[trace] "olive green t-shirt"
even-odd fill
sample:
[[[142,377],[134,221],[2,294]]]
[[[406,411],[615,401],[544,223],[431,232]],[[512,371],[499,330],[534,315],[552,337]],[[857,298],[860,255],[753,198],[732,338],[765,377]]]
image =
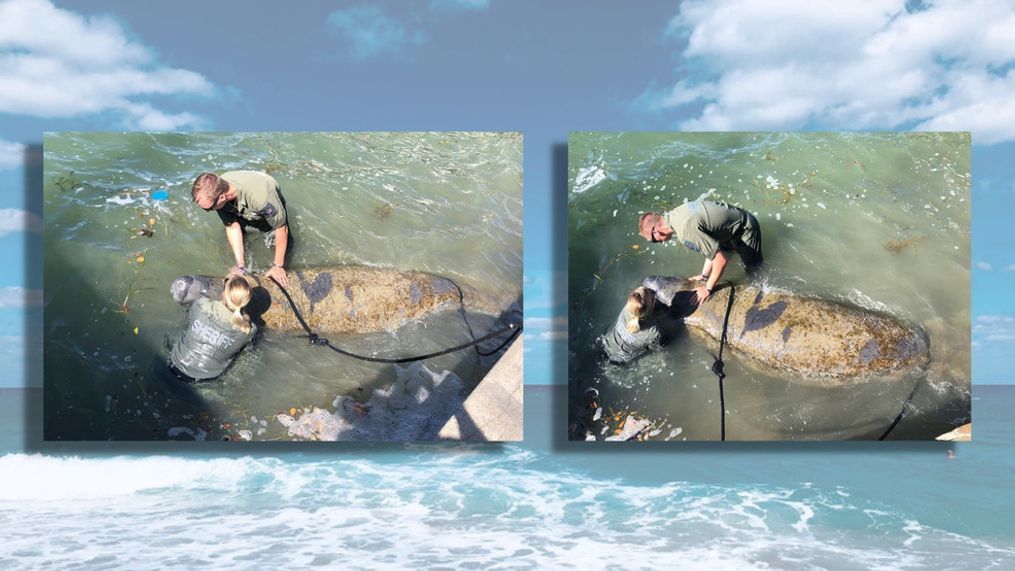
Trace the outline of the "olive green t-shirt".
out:
[[[230,171],[219,176],[232,184],[238,197],[217,212],[224,224],[228,225],[241,219],[255,223],[262,220],[275,229],[279,228],[287,224],[286,211],[281,196],[278,182],[272,177],[264,173],[255,171]]]
[[[674,237],[690,250],[700,253],[711,261],[722,245],[731,244],[742,233],[747,222],[747,214],[742,209],[710,201],[699,200],[682,204],[664,215],[665,221],[674,231]]]

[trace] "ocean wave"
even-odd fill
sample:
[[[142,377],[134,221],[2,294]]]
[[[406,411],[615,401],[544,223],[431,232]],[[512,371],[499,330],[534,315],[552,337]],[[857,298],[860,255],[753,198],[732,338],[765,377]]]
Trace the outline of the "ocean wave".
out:
[[[165,457],[96,459],[15,454],[0,458],[0,518],[8,532],[0,551],[0,564],[65,566],[77,562],[123,567],[216,565],[225,568],[290,565],[341,564],[355,568],[454,566],[578,568],[585,567],[667,568],[850,567],[881,569],[928,565],[939,567],[942,561],[961,561],[966,568],[1009,567],[1015,562],[1015,550],[924,525],[912,517],[841,488],[827,490],[808,484],[797,489],[756,485],[717,486],[675,481],[650,486],[597,477],[545,465],[554,459],[509,445],[491,454],[472,447],[453,448],[455,454],[435,454],[431,448],[409,447],[398,459],[242,458],[209,460]]]

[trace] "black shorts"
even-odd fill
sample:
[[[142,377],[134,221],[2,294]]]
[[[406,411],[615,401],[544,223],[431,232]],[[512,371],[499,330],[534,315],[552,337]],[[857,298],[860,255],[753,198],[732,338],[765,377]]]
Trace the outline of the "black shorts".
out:
[[[179,380],[188,384],[193,384],[199,381],[198,380],[183,373],[173,362],[169,361],[167,363],[167,367],[170,372],[174,376]]]
[[[756,218],[749,213],[745,213],[747,220],[743,231],[734,245],[735,248],[746,268],[750,269],[755,267],[763,262],[761,232],[760,224]]]

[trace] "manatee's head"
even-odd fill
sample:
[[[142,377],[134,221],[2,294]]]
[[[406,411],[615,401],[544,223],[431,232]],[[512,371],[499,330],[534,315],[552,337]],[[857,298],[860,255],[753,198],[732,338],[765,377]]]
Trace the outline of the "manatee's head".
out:
[[[209,276],[181,275],[172,282],[170,289],[170,293],[175,301],[182,304],[190,303],[201,297],[206,297],[212,299],[216,299],[220,295],[222,288],[221,282],[216,283],[215,279]]]
[[[172,283],[170,288],[170,292],[174,300],[178,303],[187,303],[193,301],[196,297],[190,298],[191,287],[194,280],[192,275],[183,275],[175,279]]]
[[[656,300],[668,307],[671,316],[679,318],[687,317],[694,312],[697,307],[696,299],[694,294],[695,284],[686,278],[682,278],[662,276],[650,276],[645,278],[642,285],[656,292]]]
[[[649,276],[644,279],[642,286],[656,291],[656,298],[667,306],[671,306],[675,295],[680,292],[689,291],[694,291],[693,283],[684,278],[680,278],[663,276]]]

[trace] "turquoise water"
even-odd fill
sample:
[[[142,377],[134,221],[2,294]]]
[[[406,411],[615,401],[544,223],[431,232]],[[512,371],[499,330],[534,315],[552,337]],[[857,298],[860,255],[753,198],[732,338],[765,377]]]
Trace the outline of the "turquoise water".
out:
[[[280,181],[295,242],[288,263],[289,272],[315,266],[362,265],[429,272],[455,279],[482,311],[467,315],[477,336],[518,318],[522,292],[522,139],[518,133],[50,133],[44,138],[45,280],[45,373],[47,436],[54,439],[291,438],[277,415],[300,417],[316,409],[334,414],[338,396],[366,403],[379,391],[377,411],[390,403],[389,393],[420,375],[433,385],[446,379],[454,399],[468,392],[496,360],[466,350],[408,368],[354,361],[298,339],[295,334],[267,331],[220,380],[187,388],[157,374],[157,365],[184,326],[186,312],[167,295],[170,282],[180,274],[223,275],[233,263],[218,216],[203,211],[190,200],[191,181],[201,172],[246,169],[266,171]],[[331,342],[357,353],[385,358],[429,353],[470,340],[460,313],[446,310],[393,331],[360,336],[331,336]],[[256,271],[268,269],[273,250],[254,234],[246,240],[246,265]],[[401,437],[421,436],[425,426],[406,427]]]
[[[590,445],[566,441],[562,430],[567,398],[565,387],[526,387],[526,441],[508,445],[321,445],[212,443],[196,446],[183,443],[41,443],[40,390],[0,390],[0,522],[6,537],[0,545],[0,567],[72,566],[134,568],[209,565],[226,568],[332,564],[364,569],[474,567],[544,568],[903,569],[1007,569],[1015,565],[1015,488],[1015,449],[1011,442],[1015,387],[980,386],[972,392],[977,434],[973,443],[803,443],[647,445]]]
[[[970,142],[967,133],[572,133],[568,147],[569,308],[570,385],[578,395],[588,387],[598,388],[606,411],[633,412],[654,422],[659,439],[718,440],[721,416],[717,378],[709,371],[714,358],[710,348],[681,332],[665,350],[647,356],[628,367],[602,366],[594,340],[615,322],[629,292],[647,275],[693,276],[701,272],[703,258],[672,242],[653,246],[637,235],[637,220],[644,211],[666,211],[699,196],[735,204],[755,214],[762,227],[765,268],[752,282],[760,287],[833,300],[892,315],[926,330],[931,341],[932,364],[927,374],[897,382],[877,378],[843,387],[825,387],[760,370],[730,351],[725,354],[727,379],[725,383],[727,438],[732,440],[867,439],[879,437],[905,407],[907,413],[890,438],[929,439],[970,420]],[[723,278],[739,282],[747,281],[741,262],[734,254]],[[594,437],[604,438],[614,426],[596,426]],[[911,407],[905,402],[915,386]]]

